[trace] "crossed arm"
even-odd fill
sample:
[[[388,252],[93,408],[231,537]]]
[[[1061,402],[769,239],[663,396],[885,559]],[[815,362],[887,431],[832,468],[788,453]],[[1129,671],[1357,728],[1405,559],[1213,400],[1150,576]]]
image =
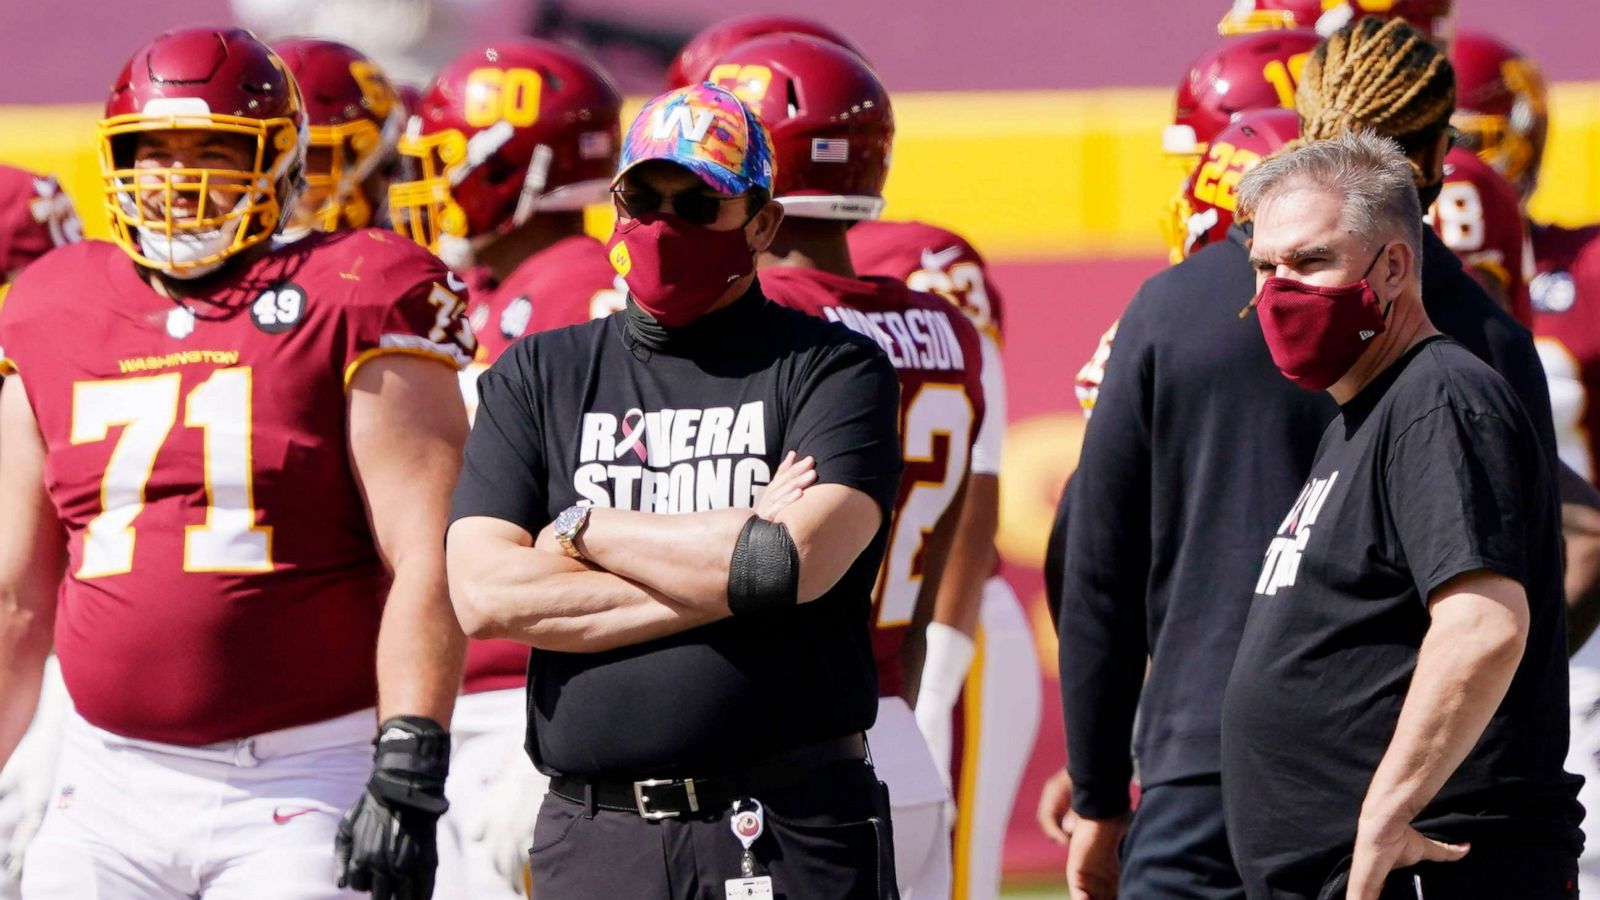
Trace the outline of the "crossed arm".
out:
[[[807,603],[823,595],[839,580],[876,533],[883,514],[876,503],[861,491],[835,484],[815,485],[810,460],[788,460],[780,467],[755,510],[717,510],[673,516],[596,507],[577,543],[589,563],[566,558],[548,527],[536,537],[517,525],[489,517],[466,517],[451,525],[447,552],[451,592],[461,622],[471,636],[509,638],[538,648],[568,652],[596,652],[651,641],[728,617],[727,583],[730,563],[739,534],[753,514],[788,527],[800,559],[798,600]]]

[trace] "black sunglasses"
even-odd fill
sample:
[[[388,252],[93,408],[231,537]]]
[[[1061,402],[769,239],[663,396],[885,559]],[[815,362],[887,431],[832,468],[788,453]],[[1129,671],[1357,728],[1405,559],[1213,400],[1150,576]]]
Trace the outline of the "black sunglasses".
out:
[[[696,189],[687,190],[668,197],[653,189],[645,187],[612,188],[612,194],[621,212],[630,219],[660,211],[664,202],[669,203],[673,213],[691,224],[706,227],[719,219],[722,203],[748,198],[748,194],[725,196]]]

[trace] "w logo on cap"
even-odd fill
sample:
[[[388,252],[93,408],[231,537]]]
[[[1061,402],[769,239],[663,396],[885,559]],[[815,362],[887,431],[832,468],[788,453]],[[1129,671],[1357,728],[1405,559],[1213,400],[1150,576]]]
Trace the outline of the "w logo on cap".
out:
[[[684,139],[697,143],[704,139],[714,120],[714,112],[708,109],[692,110],[687,106],[679,104],[670,108],[658,107],[654,112],[652,119],[652,138],[658,140],[669,140],[675,131]]]

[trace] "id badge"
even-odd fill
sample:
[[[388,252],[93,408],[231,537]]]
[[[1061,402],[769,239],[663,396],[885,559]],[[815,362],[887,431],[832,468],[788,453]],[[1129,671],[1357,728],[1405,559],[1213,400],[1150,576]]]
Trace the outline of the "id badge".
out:
[[[774,896],[772,880],[769,876],[730,879],[725,882],[726,900],[774,900]]]

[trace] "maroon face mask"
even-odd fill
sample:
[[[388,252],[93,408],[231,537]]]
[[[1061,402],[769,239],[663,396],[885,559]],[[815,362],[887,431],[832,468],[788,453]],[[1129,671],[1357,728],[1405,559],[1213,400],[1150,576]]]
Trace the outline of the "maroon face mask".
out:
[[[1366,278],[1387,245],[1374,258],[1358,282],[1337,286],[1315,286],[1291,279],[1273,276],[1264,282],[1256,300],[1262,331],[1274,362],[1285,376],[1302,388],[1314,391],[1325,390],[1345,375],[1365,351],[1371,339],[1386,331],[1387,306],[1380,309],[1379,299]]]
[[[666,328],[680,328],[700,317],[723,296],[731,284],[754,271],[754,257],[742,227],[723,232],[690,223],[674,214],[645,213],[619,223],[606,247],[613,266],[625,281],[635,302]]]

